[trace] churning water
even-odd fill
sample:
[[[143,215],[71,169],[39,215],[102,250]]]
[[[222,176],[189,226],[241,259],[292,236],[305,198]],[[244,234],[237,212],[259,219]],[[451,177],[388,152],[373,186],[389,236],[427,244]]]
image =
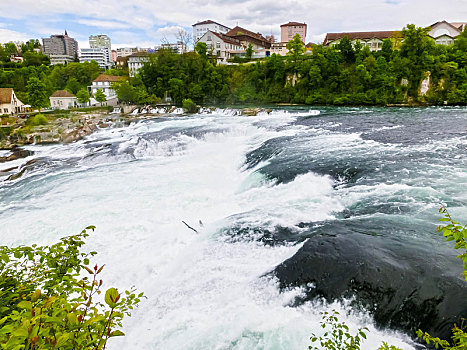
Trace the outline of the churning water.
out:
[[[120,289],[135,285],[148,296],[124,325],[126,337],[110,341],[110,349],[307,349],[311,332],[322,335],[320,311],[336,309],[351,329],[367,326],[370,330],[362,349],[375,349],[384,340],[405,349],[414,349],[414,343],[406,335],[375,326],[371,313],[355,306],[350,295],[336,301],[305,297],[314,284],[308,281],[287,285],[276,267],[296,255],[325,228],[337,234],[350,228],[370,237],[378,235],[390,243],[395,236],[398,242],[422,240],[441,253],[452,251],[435,232],[438,205],[446,202],[458,221],[467,221],[467,173],[466,169],[467,121],[465,109],[393,109],[323,108],[319,111],[304,109],[279,110],[254,117],[239,116],[237,110],[219,110],[191,116],[175,116],[138,122],[127,127],[101,130],[79,142],[67,145],[30,146],[36,155],[1,166],[5,169],[20,163],[25,171],[18,180],[0,182],[0,201],[1,243],[10,245],[54,242],[63,236],[80,232],[85,226],[94,225],[98,228],[88,239],[87,249],[99,251],[95,263],[106,264],[104,279],[106,287],[115,286]],[[182,220],[199,232],[190,230]],[[448,261],[456,263],[452,253]]]

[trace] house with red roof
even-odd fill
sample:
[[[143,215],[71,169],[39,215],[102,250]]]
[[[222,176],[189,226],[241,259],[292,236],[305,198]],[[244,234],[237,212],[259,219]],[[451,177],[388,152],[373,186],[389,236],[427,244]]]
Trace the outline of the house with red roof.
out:
[[[21,113],[28,107],[18,99],[14,92],[13,88],[0,88],[0,115],[6,114],[10,114]]]
[[[376,51],[382,49],[382,44],[384,39],[389,39],[393,38],[395,39],[403,37],[401,31],[379,31],[375,32],[354,32],[332,33],[327,33],[322,46],[332,46],[338,44],[342,38],[347,37],[354,46],[358,40],[362,46],[368,46],[371,51]]]
[[[68,91],[64,90],[58,90],[53,93],[50,97],[50,104],[52,109],[67,109],[74,108],[78,107],[78,101],[75,95],[74,95]]]
[[[118,101],[116,93],[112,86],[112,84],[120,81],[125,78],[119,76],[115,76],[100,74],[92,83],[92,84],[89,88],[92,97],[94,97],[98,90],[100,90],[105,94],[107,101],[99,105],[106,105],[113,106],[117,105]],[[94,99],[94,98],[91,98],[90,105],[95,105],[99,103]]]
[[[428,34],[435,40],[436,44],[449,45],[453,44],[456,37],[461,34],[461,32],[467,28],[467,22],[455,22],[449,23],[445,20],[435,23],[430,26],[431,30]]]

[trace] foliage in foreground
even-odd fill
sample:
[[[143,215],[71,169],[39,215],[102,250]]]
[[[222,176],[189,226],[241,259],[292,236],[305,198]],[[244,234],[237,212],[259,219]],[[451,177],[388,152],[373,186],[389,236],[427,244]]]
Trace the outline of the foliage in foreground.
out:
[[[360,346],[364,339],[366,339],[366,335],[365,331],[369,329],[365,327],[358,329],[355,335],[351,334],[349,327],[343,322],[339,321],[338,317],[339,313],[333,309],[333,313],[326,312],[322,313],[322,317],[321,326],[325,331],[324,335],[319,337],[312,333],[311,339],[312,343],[319,343],[320,347],[314,346],[316,345],[309,346],[309,350],[319,350],[323,349],[334,350],[360,350]],[[377,350],[401,350],[384,342]]]
[[[130,312],[144,294],[136,295],[134,288],[122,294],[112,287],[105,292],[105,305],[97,300],[97,295],[101,294],[103,282],[99,277],[104,266],[89,267],[89,257],[94,256],[96,252],[84,253],[80,251],[89,230],[95,230],[92,225],[77,235],[62,238],[59,243],[49,246],[23,246],[12,248],[4,246],[0,247],[0,348],[9,350],[30,349],[105,349],[108,338],[125,335],[118,328],[122,326],[122,320],[125,315],[130,316]],[[83,278],[82,273],[88,274]]]
[[[455,241],[454,249],[461,249],[463,253],[457,257],[463,260],[463,276],[467,281],[467,245],[465,240],[467,239],[467,225],[463,226],[457,222],[453,220],[451,216],[445,207],[440,207],[439,212],[445,216],[439,220],[447,224],[438,226],[437,230],[443,234],[447,241]],[[440,348],[448,350],[463,350],[467,349],[467,333],[464,332],[463,327],[459,327],[455,324],[452,330],[453,334],[451,338],[451,345],[448,341],[433,337],[429,334],[420,330],[417,332],[417,336],[422,339],[428,344],[433,344],[436,349]]]

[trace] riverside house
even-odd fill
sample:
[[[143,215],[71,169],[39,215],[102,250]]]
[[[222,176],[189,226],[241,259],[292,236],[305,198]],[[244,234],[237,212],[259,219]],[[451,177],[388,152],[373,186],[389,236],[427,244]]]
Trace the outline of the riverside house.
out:
[[[0,88],[0,115],[5,114],[11,114],[20,113],[24,112],[27,106],[18,99],[15,94],[13,88]]]
[[[449,23],[445,21],[440,21],[430,26],[430,31],[428,34],[435,40],[436,44],[447,45],[453,44],[456,37],[461,34],[461,33],[467,26],[467,22]]]
[[[115,90],[111,87],[112,83],[118,82],[124,78],[117,76],[113,76],[101,74],[93,81],[91,86],[89,86],[90,91],[92,96],[96,96],[95,95],[99,89],[105,94],[107,101],[100,105],[107,105],[112,106],[117,105],[118,99]],[[91,105],[96,105],[99,103],[93,98],[91,98]]]
[[[78,101],[76,97],[71,93],[65,90],[58,90],[53,93],[50,97],[50,104],[53,109],[65,109],[74,108],[78,107]]]
[[[354,46],[358,40],[362,46],[368,46],[371,51],[377,51],[381,50],[383,41],[385,39],[391,39],[401,38],[401,31],[379,31],[377,32],[355,32],[333,33],[327,33],[322,46],[332,46],[338,44],[342,38],[347,37],[351,42]]]

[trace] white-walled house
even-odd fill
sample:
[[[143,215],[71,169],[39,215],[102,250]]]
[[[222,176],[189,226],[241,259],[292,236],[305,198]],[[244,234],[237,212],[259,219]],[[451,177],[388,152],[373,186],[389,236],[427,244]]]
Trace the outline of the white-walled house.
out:
[[[205,21],[199,22],[193,25],[193,40],[195,44],[196,44],[207,31],[216,32],[216,33],[225,34],[231,29],[228,27],[218,23],[211,20],[207,20]]]
[[[137,74],[139,70],[145,63],[149,61],[149,54],[145,52],[140,52],[132,55],[128,56],[128,60],[129,76],[133,77]]]
[[[123,78],[119,76],[113,76],[101,74],[93,81],[91,86],[88,88],[90,88],[90,92],[92,96],[96,96],[95,95],[99,89],[105,94],[108,100],[112,98],[116,97],[116,92],[112,89],[111,84],[119,81]]]
[[[199,40],[199,42],[203,42],[207,44],[208,52],[217,57],[218,61],[225,62],[229,59],[242,52],[244,52],[245,49],[241,44],[239,40],[226,36],[226,35],[210,31],[207,31]]]
[[[50,104],[52,109],[67,109],[74,108],[78,107],[78,101],[75,95],[65,90],[58,90],[53,93],[50,97]]]
[[[13,88],[0,88],[0,115],[5,114],[23,113],[27,106],[19,100],[16,96],[14,92]]]
[[[94,97],[99,89],[105,94],[107,101],[100,105],[117,105],[118,99],[115,91],[112,87],[111,84],[117,82],[124,78],[117,76],[113,76],[101,74],[93,81],[91,86],[89,86],[90,93]],[[100,104],[93,98],[91,98],[90,104],[93,105]]]
[[[444,21],[440,21],[430,26],[431,28],[430,32],[427,34],[435,40],[436,44],[446,45],[450,45],[454,43],[455,38],[467,27],[467,22],[451,23]]]
[[[376,51],[381,50],[383,41],[385,39],[397,38],[401,37],[401,31],[380,31],[378,32],[357,32],[335,33],[327,33],[327,34],[323,43],[323,46],[333,46],[339,43],[342,38],[347,37],[351,42],[354,46],[358,40],[362,46],[368,46],[371,51]]]

